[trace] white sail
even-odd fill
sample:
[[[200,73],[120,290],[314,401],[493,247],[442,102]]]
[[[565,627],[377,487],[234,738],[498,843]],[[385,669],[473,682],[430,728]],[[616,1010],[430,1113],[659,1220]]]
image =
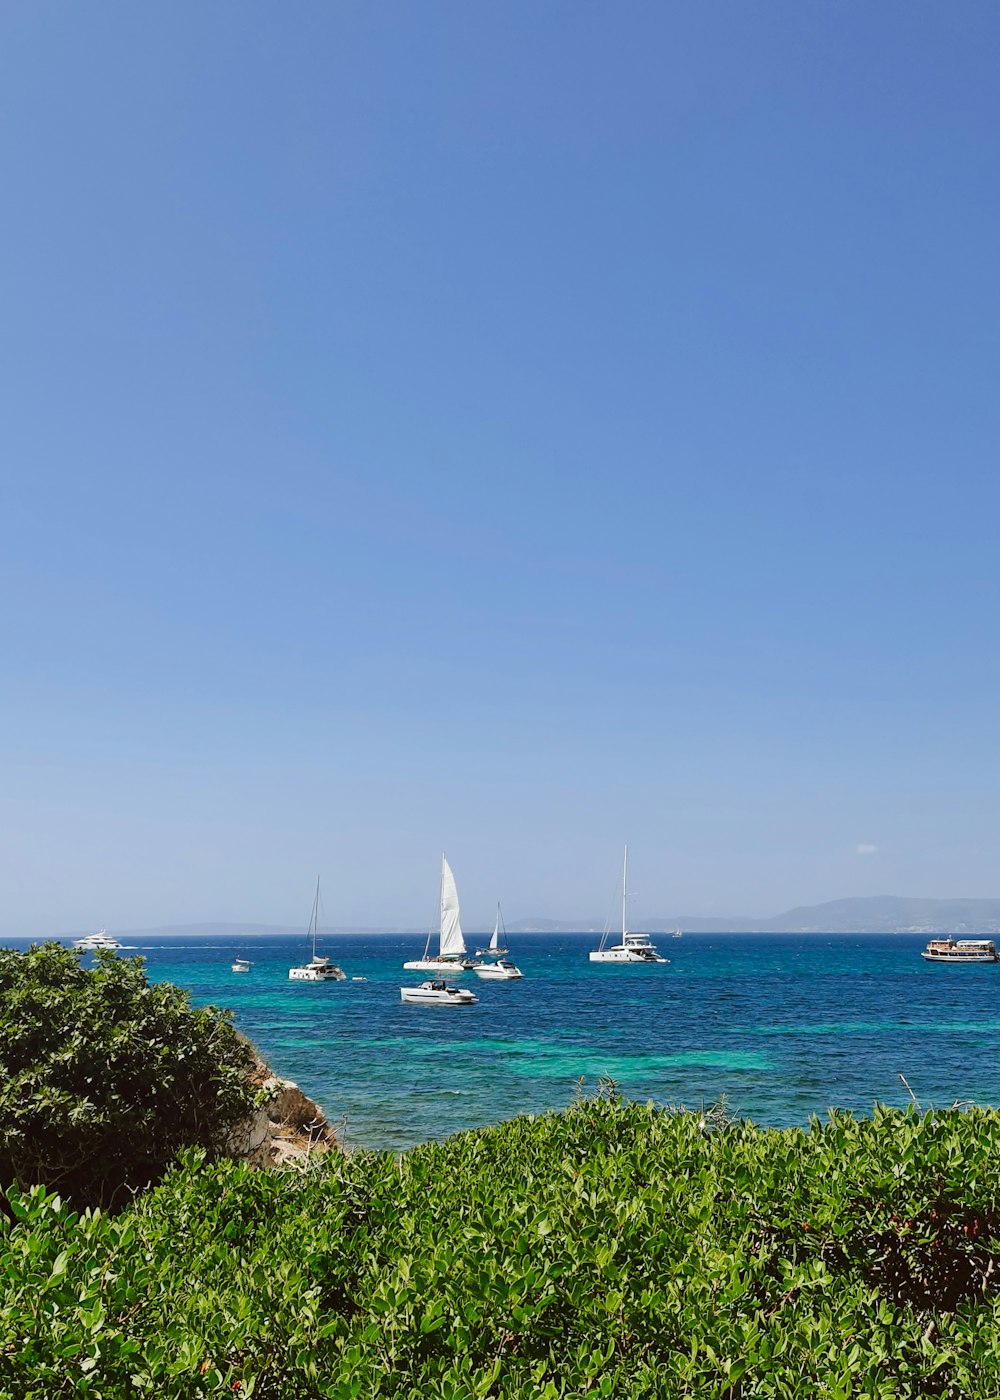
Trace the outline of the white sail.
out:
[[[466,947],[460,923],[460,912],[456,886],[453,874],[446,858],[442,854],[440,917],[440,956],[445,957],[456,957],[466,954]]]
[[[500,921],[499,904],[498,909],[496,924],[490,940],[489,949],[495,952],[500,950]]]

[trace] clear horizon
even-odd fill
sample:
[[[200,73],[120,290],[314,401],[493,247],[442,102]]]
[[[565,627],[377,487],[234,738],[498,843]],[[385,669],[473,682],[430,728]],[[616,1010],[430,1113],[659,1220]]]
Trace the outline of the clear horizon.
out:
[[[691,928],[688,923],[709,922],[709,917],[680,912],[650,916],[642,922],[666,932],[679,925],[689,932],[802,932],[799,928],[767,930],[727,927],[722,921],[730,918],[736,926],[758,918],[762,924],[779,920],[795,913],[822,909],[859,900],[867,905],[887,900],[909,903],[911,896],[855,896],[812,906],[791,906],[765,914],[738,914],[734,910],[711,918],[722,926],[714,930]],[[255,919],[226,921],[194,920],[188,923],[157,926],[134,925],[127,927],[101,929],[111,934],[124,936],[160,934],[164,936],[182,936],[189,931],[212,929],[205,937],[216,936],[216,926],[220,931],[217,936],[298,936],[306,926],[288,922],[263,923]],[[614,927],[619,910],[611,910],[607,920],[592,918],[543,917],[524,913],[504,923],[517,936],[548,933],[589,935],[603,928]],[[429,923],[420,924],[412,920],[395,925],[344,925],[320,919],[318,933],[328,935],[402,935],[423,936],[437,926]],[[971,903],[1000,905],[1000,896],[982,897],[951,896],[912,901],[944,906]],[[492,923],[469,922],[463,915],[462,923],[466,938],[484,937],[492,930]],[[44,936],[58,939],[73,938],[95,930],[81,928],[50,931]],[[546,922],[555,923],[560,926],[555,931],[531,926]],[[832,927],[817,932],[835,934],[847,931]],[[860,926],[850,931],[861,934],[874,931]],[[21,933],[4,936],[30,938],[37,936]],[[638,926],[630,914],[629,927]]]
[[[292,20],[258,0],[195,9],[9,7],[0,18],[5,209],[0,645],[0,934],[240,920],[291,925],[306,915],[318,869],[330,923],[391,927],[436,910],[439,851],[447,849],[471,927],[490,927],[495,901],[539,919],[609,906],[629,840],[635,917],[757,915],[895,888],[921,897],[1000,884],[1000,653],[997,648],[1000,245],[998,8],[975,0],[960,7],[651,4],[611,11],[569,5],[367,7],[302,0]]]

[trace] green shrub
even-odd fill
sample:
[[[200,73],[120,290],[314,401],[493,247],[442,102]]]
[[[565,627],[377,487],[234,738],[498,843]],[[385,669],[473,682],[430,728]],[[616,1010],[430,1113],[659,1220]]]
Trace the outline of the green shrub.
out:
[[[708,1400],[995,1400],[1000,1391],[1000,1243],[993,1233],[1000,1202],[1000,1114],[986,1110],[919,1115],[878,1109],[869,1121],[836,1114],[804,1131],[762,1131],[745,1122],[707,1131],[696,1116],[605,1100],[584,1100],[561,1115],[520,1119],[408,1152],[333,1158],[303,1174],[258,1172],[190,1157],[130,1209],[114,1217],[75,1214],[43,1191],[10,1196],[17,1224],[0,1226],[0,1400],[251,1397],[257,1400],[551,1400],[704,1397]]]
[[[41,1182],[79,1204],[105,1203],[159,1178],[181,1148],[198,1145],[214,1152],[234,1123],[249,1111],[253,1093],[247,1077],[253,1051],[232,1027],[228,1016],[214,1008],[192,1009],[188,995],[171,984],[148,984],[141,961],[100,954],[94,968],[83,967],[79,954],[52,942],[21,952],[0,949],[0,1181],[28,1186]]]

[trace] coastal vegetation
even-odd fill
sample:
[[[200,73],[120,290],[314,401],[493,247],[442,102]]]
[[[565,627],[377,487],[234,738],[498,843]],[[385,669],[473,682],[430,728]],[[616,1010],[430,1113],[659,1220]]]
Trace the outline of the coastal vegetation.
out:
[[[72,950],[53,941],[24,951],[0,950],[0,1182],[47,1186],[77,1206],[117,1203],[160,1177],[182,1149],[197,1146],[212,1154],[222,1148],[233,1126],[247,1117],[255,1103],[255,1090],[249,1075],[256,1058],[252,1046],[233,1029],[230,1015],[213,1007],[193,1008],[188,993],[168,983],[148,983],[142,960],[99,953],[90,967]]]
[[[763,1130],[743,1121],[624,1102],[607,1086],[556,1115],[524,1117],[406,1152],[333,1155],[288,1172],[261,1171],[189,1152],[159,1185],[116,1214],[80,1213],[42,1187],[7,1192],[12,1220],[0,1221],[0,1397],[4,1400],[154,1396],[429,1400],[690,1397],[853,1400],[857,1397],[996,1397],[1000,1380],[1000,1114],[982,1109],[920,1113],[876,1108],[868,1120],[837,1113],[802,1130]]]

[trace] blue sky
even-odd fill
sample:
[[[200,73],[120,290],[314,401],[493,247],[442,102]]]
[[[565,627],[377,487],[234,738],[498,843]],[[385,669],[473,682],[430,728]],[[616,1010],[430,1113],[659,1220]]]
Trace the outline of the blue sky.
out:
[[[205,920],[305,921],[317,870],[331,923],[423,923],[434,915],[439,850],[453,860],[467,923],[485,925],[498,895],[509,917],[603,914],[629,839],[639,915],[758,913],[855,893],[1000,894],[998,567],[1000,10],[990,4],[424,4],[57,5],[38,0],[0,15],[0,471],[0,933]]]

